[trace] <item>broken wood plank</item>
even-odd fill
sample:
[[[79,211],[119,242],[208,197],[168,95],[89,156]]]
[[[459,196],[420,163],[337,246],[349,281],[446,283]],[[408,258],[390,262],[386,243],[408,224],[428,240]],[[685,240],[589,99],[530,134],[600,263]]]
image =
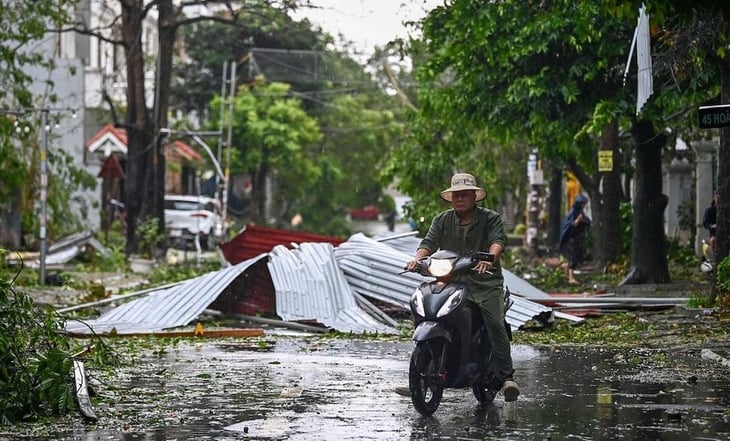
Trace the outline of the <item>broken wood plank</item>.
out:
[[[165,285],[145,289],[143,290],[110,297],[91,302],[81,304],[68,307],[62,308],[56,310],[57,313],[64,313],[81,309],[108,304],[120,300],[124,300],[130,298],[142,296],[154,291],[167,289],[179,285],[184,282],[173,282]]]
[[[359,305],[377,319],[378,319],[391,326],[396,328],[398,327],[398,323],[384,312],[375,306],[375,305],[362,295],[354,291],[353,293],[356,301]]]
[[[259,323],[277,327],[282,327],[309,332],[322,333],[326,333],[330,331],[330,329],[326,327],[321,327],[304,324],[296,322],[291,322],[274,319],[238,314],[225,314],[224,316],[230,317],[245,321],[249,321],[255,323]],[[211,311],[210,309],[205,311]]]
[[[634,305],[634,304],[657,305],[676,305],[687,304],[690,299],[685,297],[590,297],[560,296],[552,296],[548,298],[535,298],[530,301],[542,304],[550,305],[557,304],[582,304],[586,305],[607,304]]]
[[[88,338],[96,336],[101,337],[146,337],[169,338],[183,337],[206,338],[244,337],[257,337],[265,335],[264,329],[254,328],[247,328],[243,329],[237,328],[235,329],[206,329],[202,331],[195,330],[171,331],[149,332],[137,332],[119,333],[115,332],[91,334],[81,333],[68,333],[67,335],[74,337]]]

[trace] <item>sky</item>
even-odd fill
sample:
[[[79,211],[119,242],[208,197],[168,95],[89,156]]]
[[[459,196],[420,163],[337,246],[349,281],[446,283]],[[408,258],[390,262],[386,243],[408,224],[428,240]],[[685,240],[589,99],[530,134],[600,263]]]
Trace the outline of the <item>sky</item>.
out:
[[[361,54],[356,54],[365,58],[372,54],[373,46],[382,46],[386,43],[398,37],[406,37],[413,31],[402,25],[404,21],[421,19],[430,10],[443,3],[443,0],[311,0],[312,4],[321,8],[303,8],[292,16],[295,20],[300,20],[306,17],[315,25],[317,25],[337,39],[341,33],[347,40],[351,40]]]

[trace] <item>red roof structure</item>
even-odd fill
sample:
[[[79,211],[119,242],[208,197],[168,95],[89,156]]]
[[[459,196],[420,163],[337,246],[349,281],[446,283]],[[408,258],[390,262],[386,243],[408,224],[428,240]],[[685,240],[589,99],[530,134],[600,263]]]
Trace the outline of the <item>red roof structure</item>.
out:
[[[276,245],[283,245],[289,248],[293,248],[292,244],[297,244],[307,242],[319,242],[330,243],[334,246],[338,246],[346,240],[344,239],[310,233],[263,227],[252,225],[248,225],[241,233],[230,241],[220,245],[222,251],[226,259],[232,264],[236,264],[259,255],[271,251]]]
[[[203,156],[199,153],[188,144],[180,140],[176,140],[171,143],[168,143],[166,146],[167,151],[174,155],[179,156],[189,161],[194,162],[199,162],[203,160]]]
[[[127,134],[125,129],[116,127],[112,124],[107,124],[86,143],[86,147],[89,152],[103,152],[105,157],[115,152],[123,154],[127,154]],[[188,144],[181,140],[175,140],[167,143],[165,147],[167,152],[173,156],[177,156],[192,162],[198,162],[203,160],[203,156]]]
[[[219,245],[227,261],[234,265],[268,252],[279,244],[291,249],[293,245],[308,242],[324,242],[337,246],[346,240],[343,239],[310,233],[263,227],[248,224],[243,231],[230,241]],[[230,294],[219,299],[217,304],[210,306],[214,309],[248,315],[267,315],[276,314],[275,291],[269,270],[266,264],[269,258],[261,260],[247,271],[248,277],[244,278],[239,282],[240,286],[233,286],[229,288]]]
[[[104,162],[97,176],[101,178],[109,179],[111,178],[124,179],[125,177],[124,172],[115,155],[111,154],[107,158]]]

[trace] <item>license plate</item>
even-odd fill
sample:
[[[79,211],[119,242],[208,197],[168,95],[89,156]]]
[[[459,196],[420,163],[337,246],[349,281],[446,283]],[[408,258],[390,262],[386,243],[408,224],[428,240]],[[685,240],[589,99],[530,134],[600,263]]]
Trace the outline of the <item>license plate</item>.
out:
[[[181,237],[182,235],[182,231],[179,229],[172,229],[174,230],[170,230],[169,235],[171,237]]]

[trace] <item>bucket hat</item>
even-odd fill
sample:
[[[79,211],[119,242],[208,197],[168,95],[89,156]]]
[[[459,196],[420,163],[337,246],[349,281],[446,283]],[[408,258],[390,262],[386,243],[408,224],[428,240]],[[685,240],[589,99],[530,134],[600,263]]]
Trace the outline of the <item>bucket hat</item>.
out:
[[[475,177],[473,175],[466,173],[457,173],[452,176],[451,181],[451,186],[440,193],[440,197],[447,202],[452,202],[452,193],[457,191],[472,190],[476,191],[476,202],[486,199],[487,191],[477,185]]]

